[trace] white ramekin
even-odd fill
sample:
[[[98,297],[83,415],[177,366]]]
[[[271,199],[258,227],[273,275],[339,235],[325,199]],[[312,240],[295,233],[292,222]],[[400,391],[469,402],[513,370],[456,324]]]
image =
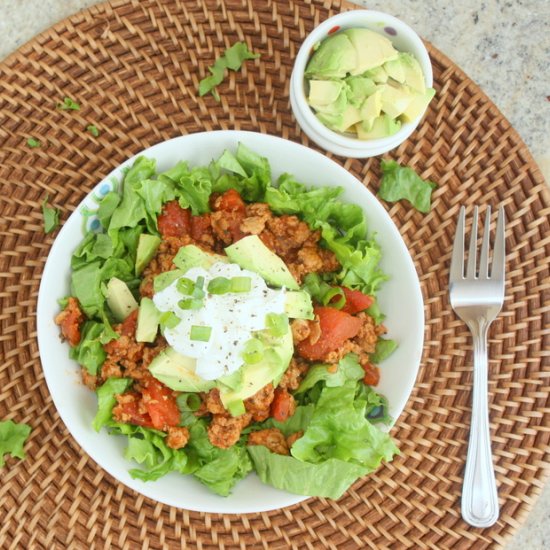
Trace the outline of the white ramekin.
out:
[[[427,50],[419,36],[407,25],[395,17],[381,12],[368,10],[353,10],[338,14],[328,19],[315,28],[307,37],[300,48],[294,64],[290,85],[290,100],[293,113],[303,131],[319,146],[339,156],[358,158],[365,158],[380,155],[397,147],[410,136],[423,118],[425,111],[413,121],[403,124],[398,132],[389,137],[369,140],[359,140],[331,130],[319,121],[307,102],[304,86],[304,74],[306,66],[315,45],[332,33],[342,29],[363,27],[378,33],[391,40],[397,50],[411,53],[418,60],[424,75],[426,87],[431,87],[433,82],[432,67]]]

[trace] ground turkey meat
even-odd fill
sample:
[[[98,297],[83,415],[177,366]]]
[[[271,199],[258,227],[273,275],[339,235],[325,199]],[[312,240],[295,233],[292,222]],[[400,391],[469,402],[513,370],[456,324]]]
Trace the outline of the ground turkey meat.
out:
[[[256,431],[249,434],[247,442],[248,445],[261,445],[267,447],[272,452],[282,455],[289,455],[289,447],[286,438],[280,430],[276,428],[267,429]]]
[[[237,417],[233,417],[222,415],[213,415],[211,422],[207,429],[209,440],[213,446],[226,449],[237,443],[240,437],[242,429],[250,423],[252,416],[249,412]]]
[[[296,390],[299,386],[301,381],[307,372],[310,366],[308,363],[298,358],[295,357],[291,359],[289,366],[282,377],[278,387],[291,391]]]
[[[80,327],[86,318],[80,308],[78,300],[73,297],[69,297],[67,304],[63,311],[58,314],[55,318],[55,323],[60,326],[62,339],[68,341],[71,346],[75,346],[79,344],[81,336],[80,331]]]
[[[188,428],[175,426],[175,427],[170,426],[168,429],[168,434],[165,439],[167,446],[173,449],[178,449],[182,448],[186,446],[189,440],[189,432]]]
[[[258,392],[244,401],[246,411],[252,414],[252,420],[260,422],[265,420],[269,417],[271,404],[274,398],[274,389],[273,384],[269,383],[258,391]]]

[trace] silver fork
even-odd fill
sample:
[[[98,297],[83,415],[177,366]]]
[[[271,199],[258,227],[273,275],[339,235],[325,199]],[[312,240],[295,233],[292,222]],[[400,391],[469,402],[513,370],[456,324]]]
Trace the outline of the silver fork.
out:
[[[487,338],[488,328],[500,311],[504,300],[505,274],[505,223],[503,206],[499,208],[492,258],[490,263],[490,221],[491,209],[487,207],[484,231],[478,265],[477,264],[477,228],[478,210],[475,206],[465,275],[464,268],[465,207],[461,208],[454,241],[450,270],[450,301],[455,313],[466,323],[473,337],[474,360],[473,379],[473,394],[470,433],[463,487],[461,509],[463,520],[475,527],[488,527],[494,524],[499,516],[499,508],[496,483],[492,460],[488,412],[488,367]]]

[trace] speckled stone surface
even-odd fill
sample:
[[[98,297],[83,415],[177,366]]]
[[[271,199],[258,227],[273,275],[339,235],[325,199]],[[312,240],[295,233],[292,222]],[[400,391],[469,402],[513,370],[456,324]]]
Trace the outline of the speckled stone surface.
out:
[[[546,178],[550,183],[550,0],[416,0],[354,0],[357,5],[389,13],[403,20],[463,69],[485,92],[508,119],[527,144]],[[42,31],[64,18],[96,3],[96,0],[0,0],[0,60]],[[550,548],[550,481],[524,523],[507,545],[506,550],[545,550]]]

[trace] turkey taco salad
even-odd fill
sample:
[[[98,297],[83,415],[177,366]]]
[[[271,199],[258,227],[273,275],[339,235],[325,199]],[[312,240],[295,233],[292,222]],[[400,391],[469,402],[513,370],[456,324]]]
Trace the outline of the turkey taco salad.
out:
[[[269,162],[241,143],[204,167],[181,161],[166,172],[157,172],[155,160],[140,156],[126,172],[120,185],[102,197],[97,211],[98,231],[88,231],[71,258],[71,295],[60,300],[62,308],[55,320],[70,348],[70,357],[81,365],[84,383],[97,394],[98,406],[92,428],[127,438],[125,457],[132,462],[131,476],[151,482],[172,471],[193,476],[218,495],[229,495],[236,482],[254,470],[263,482],[294,494],[339,498],[353,482],[391,459],[398,450],[389,435],[379,427],[388,420],[386,399],[376,392],[381,363],[397,346],[387,336],[375,295],[386,277],[379,267],[381,248],[368,234],[364,211],[359,206],[339,201],[340,187],[307,187],[286,173],[273,183]]]

